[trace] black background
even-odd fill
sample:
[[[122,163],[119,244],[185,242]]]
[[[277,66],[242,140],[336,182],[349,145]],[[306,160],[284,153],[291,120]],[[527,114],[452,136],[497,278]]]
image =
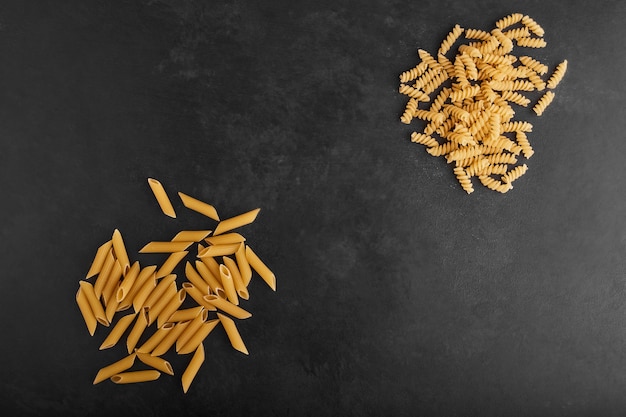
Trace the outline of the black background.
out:
[[[620,416],[626,414],[625,171],[625,3],[621,1],[271,1],[267,2],[135,1],[70,1],[54,2],[3,1],[0,7],[0,208],[1,295],[0,408],[21,415],[207,415]],[[254,317],[238,324],[251,355],[232,350],[222,330],[206,339],[207,358],[188,394],[183,395],[179,377],[189,357],[171,358],[178,376],[136,386],[91,385],[96,370],[122,357],[125,349],[97,350],[107,333],[102,327],[90,338],[73,298],[98,246],[120,228],[132,258],[146,241],[170,238],[178,229],[207,227],[209,223],[175,203],[180,218],[173,220],[161,215],[147,185],[147,177],[159,178],[170,192],[182,191],[213,203],[225,218],[261,206],[259,219],[242,233],[278,276],[276,294],[256,279],[246,306]],[[460,189],[448,164],[408,140],[414,128],[398,122],[407,98],[397,93],[399,73],[417,64],[417,47],[433,52],[453,25],[489,30],[497,19],[514,12],[528,13],[545,28],[548,48],[530,53],[552,66],[567,58],[570,66],[553,103],[541,118],[519,111],[535,127],[529,138],[535,150],[526,175],[504,196],[480,186],[469,196]]]

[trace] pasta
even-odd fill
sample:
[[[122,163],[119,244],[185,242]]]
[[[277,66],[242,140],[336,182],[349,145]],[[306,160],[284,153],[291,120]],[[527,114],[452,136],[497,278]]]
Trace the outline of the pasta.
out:
[[[99,383],[107,379],[132,367],[136,358],[136,354],[133,353],[120,360],[100,369],[97,374],[93,382],[94,385]]]
[[[183,392],[186,393],[198,372],[205,359],[204,348],[202,342],[197,348],[190,362],[183,373],[182,378],[182,382]]]
[[[249,354],[247,349],[234,322],[231,318],[217,312],[217,315],[224,328],[232,346],[237,350],[247,355]]]
[[[532,108],[535,115],[541,116],[554,97],[553,92],[539,93],[547,88],[553,90],[559,83],[567,69],[567,59],[560,63],[548,78],[548,66],[526,54],[516,54],[518,48],[541,48],[547,45],[543,28],[527,14],[513,13],[496,21],[494,26],[490,31],[455,26],[442,42],[437,52],[437,59],[423,49],[418,50],[420,62],[414,69],[401,73],[399,92],[408,96],[409,100],[401,118],[401,123],[410,124],[417,120],[425,124],[423,131],[415,131],[410,134],[411,141],[424,146],[431,156],[445,156],[461,188],[471,194],[474,190],[472,178],[477,177],[481,184],[492,191],[507,192],[512,189],[511,180],[515,174],[526,170],[528,166],[518,162],[518,158],[530,158],[534,152],[525,134],[533,131],[531,122],[516,119],[516,105],[526,109],[532,102],[536,103]],[[457,41],[461,44],[453,51]]]
[[[215,208],[211,205],[207,203],[201,201],[187,195],[181,192],[178,193],[185,207],[204,215],[216,221],[220,221],[220,219]]]
[[[157,380],[161,376],[160,372],[153,370],[143,370],[141,371],[133,371],[121,373],[115,375],[111,377],[111,381],[117,384],[124,384],[144,382]]]
[[[162,356],[173,350],[181,355],[193,353],[192,359],[182,375],[183,392],[187,392],[204,359],[204,341],[219,323],[223,324],[231,346],[247,355],[248,351],[234,321],[250,318],[253,314],[238,305],[249,299],[248,285],[256,274],[275,291],[276,287],[275,275],[247,244],[247,239],[241,233],[233,231],[254,222],[260,212],[258,208],[221,221],[214,207],[179,192],[185,207],[209,217],[216,222],[211,229],[183,230],[170,239],[150,241],[139,250],[139,254],[168,254],[161,264],[142,266],[139,260],[131,261],[120,230],[115,229],[110,239],[99,246],[83,280],[79,281],[76,302],[90,335],[94,337],[99,323],[111,328],[98,349],[124,349],[123,358],[97,371],[93,384],[97,384],[108,378],[116,385],[158,380],[161,374],[174,375],[174,367]],[[421,69],[413,69],[404,78],[413,77],[415,84],[428,91],[450,77],[444,73],[445,67],[424,50],[419,53],[428,64],[423,64]],[[452,130],[459,134],[465,131],[447,123],[444,102],[453,90],[439,94],[433,110],[415,109],[411,116],[430,122],[434,129]],[[148,182],[162,211],[175,219],[176,214],[160,182],[149,177]],[[456,93],[457,98],[474,101],[479,90],[474,88],[471,93]],[[136,357],[143,365],[145,369],[133,369]],[[483,108],[477,104],[467,111],[474,118],[474,110]],[[502,171],[501,176],[509,175],[512,181],[513,171]],[[180,269],[184,270],[184,278],[179,286]],[[478,163],[472,163],[467,169],[478,169]],[[448,68],[452,63],[438,57]],[[135,312],[120,313],[132,307]],[[217,318],[208,316],[217,313]],[[93,284],[87,280],[94,278]]]
[[[86,278],[89,278],[99,273],[100,273],[105,260],[112,247],[112,241],[110,240],[100,246],[97,251],[93,261],[86,275]]]
[[[161,183],[157,180],[152,178],[148,178],[148,183],[160,207],[164,214],[172,218],[176,218],[176,214],[171,202],[164,188]]]

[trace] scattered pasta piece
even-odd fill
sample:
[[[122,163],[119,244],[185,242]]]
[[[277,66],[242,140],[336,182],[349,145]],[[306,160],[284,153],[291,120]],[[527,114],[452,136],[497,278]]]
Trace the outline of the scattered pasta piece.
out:
[[[425,124],[423,131],[411,133],[411,141],[426,147],[426,151],[433,156],[445,156],[448,163],[453,164],[453,171],[462,189],[469,194],[475,191],[471,179],[476,176],[480,183],[491,190],[504,193],[514,188],[512,183],[526,173],[528,166],[517,162],[520,157],[529,159],[534,153],[527,136],[534,126],[528,121],[514,119],[516,111],[513,105],[526,108],[533,102],[532,111],[540,117],[555,97],[553,90],[562,80],[567,68],[567,59],[557,65],[546,81],[549,66],[525,54],[514,55],[516,47],[526,51],[547,46],[543,28],[528,15],[513,13],[498,20],[490,31],[454,26],[439,46],[437,59],[423,49],[418,50],[420,61],[415,67],[401,74],[399,93],[409,96],[409,100],[400,119],[402,123],[411,124],[415,118]],[[550,91],[541,94],[547,87]]]
[[[115,229],[111,238],[98,248],[85,279],[79,281],[76,301],[91,337],[97,333],[98,324],[108,327],[113,325],[100,346],[100,350],[115,348],[126,333],[125,355],[121,360],[100,369],[92,383],[97,384],[107,379],[117,384],[137,383],[157,380],[162,373],[174,375],[174,368],[162,355],[172,350],[182,355],[194,353],[193,358],[182,375],[182,390],[186,393],[205,359],[203,342],[217,325],[221,323],[233,348],[247,355],[248,351],[233,319],[241,320],[249,318],[253,315],[240,306],[241,300],[249,300],[248,286],[255,272],[272,290],[276,290],[275,275],[249,246],[244,236],[231,230],[238,229],[255,221],[259,212],[258,208],[228,219],[220,220],[214,207],[183,193],[179,193],[184,206],[205,215],[216,222],[212,230],[183,230],[170,240],[155,240],[145,245],[138,253],[163,254],[165,260],[159,265],[141,266],[138,260],[131,263],[120,231]],[[149,183],[164,214],[174,218],[170,203],[157,180],[149,179]],[[197,245],[195,265],[188,260],[183,262],[191,252],[190,247]],[[136,358],[149,369],[131,370]],[[184,263],[184,273],[174,273]],[[187,278],[179,286],[178,276]],[[132,307],[134,312],[128,314],[123,312]],[[415,75],[416,69],[405,77]],[[93,277],[94,283],[87,281]],[[217,314],[212,319],[209,314]]]

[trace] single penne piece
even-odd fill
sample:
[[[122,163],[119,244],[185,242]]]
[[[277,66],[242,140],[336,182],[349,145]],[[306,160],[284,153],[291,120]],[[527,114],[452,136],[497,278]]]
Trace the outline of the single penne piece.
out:
[[[157,285],[145,301],[143,305],[145,306],[152,307],[163,295],[170,287],[172,283],[175,283],[176,278],[176,274],[170,274],[159,281]]]
[[[129,354],[133,352],[141,336],[145,330],[147,326],[147,313],[146,309],[142,309],[142,310],[138,315],[137,319],[127,338],[127,349]]]
[[[164,214],[172,218],[176,218],[176,214],[171,202],[162,184],[157,180],[152,178],[148,178],[148,183],[156,199],[158,204]]]
[[[246,246],[246,258],[251,267],[255,270],[268,285],[273,291],[276,291],[276,281],[274,273],[268,268],[250,247],[251,246]]]
[[[110,240],[100,246],[97,251],[93,261],[87,273],[86,278],[89,278],[99,273],[102,269],[105,260],[108,254],[112,247],[112,241]]]
[[[215,236],[251,223],[255,220],[261,208],[257,208],[242,214],[235,216],[231,218],[220,221],[215,229],[213,235]]]
[[[175,324],[173,323],[167,323],[159,329],[138,348],[137,351],[139,353],[145,353],[150,354],[155,347],[164,339],[168,332],[174,328]]]
[[[166,353],[174,344],[180,335],[185,329],[190,322],[191,321],[183,321],[175,324],[174,328],[167,332],[167,334],[161,341],[152,351],[150,354],[152,356],[160,356]]]
[[[184,288],[183,288],[178,291],[176,295],[170,299],[170,300],[157,317],[157,328],[161,328],[169,321],[171,321],[170,318],[175,311],[177,311],[184,301],[186,297],[186,292]]]
[[[252,272],[249,264],[246,257],[245,250],[245,244],[242,242],[235,253],[235,257],[240,274],[244,285],[247,287],[250,281],[252,276]]]
[[[112,241],[113,251],[116,258],[119,261],[123,271],[130,267],[130,263],[126,248],[121,233],[118,229],[115,229],[112,237]]]
[[[230,271],[235,290],[238,296],[243,299],[248,300],[249,298],[249,293],[247,288],[244,284],[239,270],[236,261],[231,258],[224,256],[223,258],[224,264],[228,269]]]
[[[139,312],[142,307],[144,306],[145,302],[152,292],[156,289],[157,284],[156,275],[154,271],[143,284],[137,293],[133,298],[132,302],[135,313]]]
[[[185,275],[188,280],[199,290],[204,294],[209,294],[209,284],[206,283],[201,276],[195,269],[188,261],[185,266]]]
[[[124,297],[120,304],[120,307],[132,306],[134,298],[138,292],[151,276],[155,278],[156,265],[151,265],[141,269],[135,281],[129,291]]]
[[[165,308],[167,306],[171,299],[176,297],[178,292],[177,286],[176,282],[171,282],[159,299],[158,299],[152,304],[147,306],[149,307],[148,318],[148,326],[152,325],[157,319],[159,315]]]
[[[79,288],[76,294],[76,301],[82,316],[84,320],[89,332],[91,336],[93,336],[97,327],[98,322],[92,310],[88,300],[86,296],[80,287]]]
[[[166,276],[172,273],[174,269],[185,257],[188,253],[188,251],[183,251],[179,252],[175,252],[171,253],[156,273],[156,278],[158,279]]]
[[[161,375],[159,371],[155,370],[143,370],[139,371],[132,371],[120,373],[112,376],[111,381],[117,384],[125,384],[145,382],[157,380]]]
[[[211,236],[204,239],[207,244],[214,245],[218,245],[231,244],[240,243],[246,241],[245,237],[238,233],[227,233],[217,236]]]
[[[111,271],[116,261],[114,256],[112,246],[107,254],[102,268],[97,277],[94,284],[94,290],[96,295],[99,300],[103,290],[111,273]]]
[[[216,210],[212,205],[196,199],[185,194],[180,191],[178,194],[185,207],[204,215],[216,221],[221,221]]]
[[[170,363],[166,360],[162,358],[145,353],[137,352],[137,357],[140,361],[146,365],[150,366],[162,372],[170,375],[174,375],[173,369]]]
[[[189,339],[177,352],[179,354],[188,354],[194,351],[206,338],[216,326],[219,322],[219,319],[215,319],[204,322],[200,327]]]
[[[184,393],[186,393],[198,372],[205,359],[205,355],[204,348],[202,342],[197,348],[190,362],[183,373],[181,380]]]
[[[108,327],[110,323],[109,322],[106,317],[106,314],[100,300],[96,297],[93,285],[86,281],[79,281],[80,290],[84,295],[88,302],[92,312],[97,321],[101,324]]]
[[[115,346],[121,337],[128,328],[137,315],[135,314],[128,314],[118,320],[116,324],[111,330],[108,335],[100,346],[99,350],[107,349]]]
[[[213,276],[219,279],[219,263],[212,257],[206,256],[199,259],[205,264],[205,265],[209,270]]]
[[[167,253],[180,252],[184,251],[195,242],[177,241],[152,241],[145,245],[139,252],[142,253]]]
[[[226,296],[223,287],[221,283],[212,273],[205,264],[201,261],[195,261],[196,269],[205,282],[208,284],[210,290],[214,293],[223,298],[227,297]]]
[[[234,305],[238,305],[239,301],[236,289],[233,281],[232,274],[228,267],[223,264],[221,264],[219,269],[220,273],[220,279],[224,288],[224,291],[228,300]]]
[[[176,311],[172,313],[168,320],[170,322],[180,322],[187,321],[191,320],[201,313],[204,308],[202,305],[185,309],[176,310]]]
[[[119,303],[114,295],[109,300],[107,305],[106,303],[105,313],[108,322],[111,323],[119,305]],[[119,281],[118,284],[114,290],[116,292],[119,287]]]
[[[117,301],[121,302],[130,291],[136,280],[139,275],[141,269],[139,261],[135,261],[131,266],[127,273],[125,274],[116,294]]]
[[[200,327],[203,323],[207,321],[208,317],[208,311],[203,309],[203,312],[192,320],[186,327],[176,340],[176,350],[177,352],[184,346]]]
[[[198,253],[198,257],[202,258],[207,256],[214,257],[234,254],[239,246],[239,243],[233,243],[231,244],[226,244],[210,245],[205,248],[202,252]]]
[[[106,307],[112,299],[116,300],[117,291],[123,271],[118,259],[114,264],[110,274],[106,282],[105,286],[102,290],[102,297]]]
[[[188,282],[184,282],[182,285],[188,295],[201,306],[210,311],[217,311],[216,307],[209,303],[203,298],[206,294],[201,293],[201,291],[196,288],[192,283]]]
[[[251,313],[238,306],[233,304],[227,300],[212,294],[203,297],[205,301],[209,303],[219,310],[220,310],[236,318],[241,319],[245,319],[251,317],[252,315]]]
[[[217,313],[217,315],[224,328],[232,346],[237,350],[247,355],[249,354],[247,349],[233,320],[223,314]]]
[[[211,234],[212,230],[185,230],[176,234],[170,241],[180,241],[199,242],[201,241]]]
[[[136,358],[136,354],[133,353],[120,360],[116,362],[104,367],[99,370],[93,382],[94,385],[99,383],[103,381],[132,367]]]

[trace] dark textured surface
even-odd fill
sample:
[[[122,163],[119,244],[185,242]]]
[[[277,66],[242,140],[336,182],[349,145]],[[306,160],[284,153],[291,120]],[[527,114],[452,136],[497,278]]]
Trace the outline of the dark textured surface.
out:
[[[227,2],[204,5],[202,1],[4,2],[0,5],[0,207],[1,299],[0,408],[18,415],[225,415],[621,416],[626,413],[626,301],[625,107],[624,1],[471,1],[410,2],[390,1]],[[277,274],[278,292],[254,282],[248,306],[255,316],[239,325],[251,354],[247,357],[229,348],[222,332],[207,341],[207,360],[188,394],[183,396],[178,377],[135,386],[90,385],[97,369],[120,358],[124,350],[97,351],[106,333],[102,328],[90,339],[73,298],[97,247],[119,227],[132,254],[149,240],[167,236],[184,227],[202,227],[200,217],[187,215],[173,221],[159,213],[145,181],[152,175],[169,187],[212,201],[226,217],[260,205],[262,214],[244,233]],[[406,99],[397,93],[398,73],[415,65],[417,47],[434,52],[452,25],[488,29],[501,16],[517,11],[530,14],[545,28],[549,47],[534,55],[553,65],[566,57],[571,65],[553,103],[529,136],[537,153],[528,161],[529,171],[512,192],[502,196],[480,187],[470,197],[461,191],[447,165],[407,139],[412,129],[398,121]],[[188,358],[173,358],[179,376]]]

